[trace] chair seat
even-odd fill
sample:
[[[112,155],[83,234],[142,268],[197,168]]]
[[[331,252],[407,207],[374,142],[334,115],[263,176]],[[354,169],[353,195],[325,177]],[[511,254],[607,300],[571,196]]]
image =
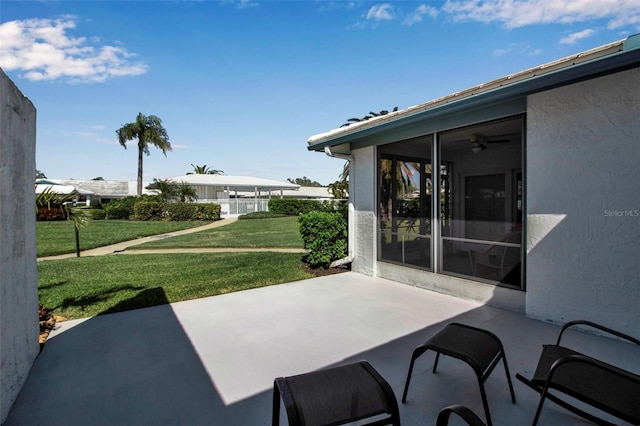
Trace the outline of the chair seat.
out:
[[[487,425],[492,424],[484,383],[500,360],[503,361],[512,402],[516,402],[515,395],[511,381],[503,345],[497,336],[489,331],[457,323],[449,323],[443,329],[413,351],[405,385],[402,402],[405,403],[415,359],[430,349],[437,353],[433,368],[435,374],[440,354],[442,354],[459,359],[467,363],[474,371],[477,377],[484,409]]]
[[[282,396],[289,420],[289,424],[312,425],[338,425],[389,413],[389,417],[378,424],[399,424],[399,413],[396,399],[390,386],[367,361],[355,363],[294,376],[277,378],[274,383],[274,425],[279,417],[280,395]]]
[[[464,361],[471,366],[475,370],[477,374],[484,378],[488,375],[489,369],[499,358],[503,352],[500,343],[490,335],[473,328],[466,327],[459,324],[453,323],[448,325],[440,332],[435,335],[422,346],[435,351]]]

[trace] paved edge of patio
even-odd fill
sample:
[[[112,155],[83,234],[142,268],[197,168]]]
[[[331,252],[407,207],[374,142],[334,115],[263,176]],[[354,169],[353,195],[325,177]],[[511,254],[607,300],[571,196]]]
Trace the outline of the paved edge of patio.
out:
[[[398,400],[404,425],[431,425],[441,407],[462,402],[484,417],[476,379],[466,363],[447,357],[441,358],[437,374],[432,374],[433,354],[425,354],[416,364],[406,405],[400,402],[411,351],[451,321],[465,323],[493,331],[504,344],[517,399],[515,406],[510,400],[501,364],[485,383],[493,420],[496,425],[530,424],[539,396],[514,378],[516,371],[531,376],[543,343],[553,342],[560,327],[512,312],[382,279],[349,272],[335,275],[60,323],[40,355],[4,426],[44,424],[52,425],[117,424],[199,425],[203,424],[257,426],[270,422],[273,378],[367,359],[391,385]],[[628,368],[637,364],[637,351],[623,343],[586,333],[571,332],[576,348],[597,354],[602,360],[614,354],[616,364]],[[589,425],[549,403],[544,410],[541,424]]]

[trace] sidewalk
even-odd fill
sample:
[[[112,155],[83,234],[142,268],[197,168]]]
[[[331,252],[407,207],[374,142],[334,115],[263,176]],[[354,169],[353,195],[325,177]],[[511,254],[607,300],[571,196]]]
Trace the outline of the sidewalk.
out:
[[[278,249],[258,248],[254,249],[250,248],[204,248],[182,249],[160,249],[138,250],[127,252],[126,249],[130,247],[161,239],[173,237],[207,230],[230,224],[238,220],[235,218],[227,218],[210,223],[206,225],[173,232],[145,237],[87,250],[81,251],[81,257],[110,255],[115,254],[138,254],[161,253],[195,253],[218,252],[234,252],[261,251],[284,252],[306,252],[302,249]],[[76,257],[76,253],[70,253],[66,254],[38,258],[38,261],[49,260],[56,260]]]

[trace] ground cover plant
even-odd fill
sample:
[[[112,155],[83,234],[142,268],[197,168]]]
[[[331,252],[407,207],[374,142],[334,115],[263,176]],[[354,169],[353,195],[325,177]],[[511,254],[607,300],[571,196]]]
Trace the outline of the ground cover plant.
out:
[[[224,226],[191,234],[154,241],[128,248],[127,250],[144,249],[201,248],[303,248],[303,243],[298,224],[298,217],[287,217],[267,218],[252,220],[240,220]]]
[[[313,277],[303,269],[302,253],[243,252],[235,253],[122,255],[74,258],[61,260],[50,260],[38,263],[40,303],[57,315],[70,319],[80,318],[211,296],[253,288],[295,281]]]
[[[147,236],[166,233],[203,225],[211,222],[163,222],[159,221],[147,222],[120,220],[111,220],[109,221],[89,221],[82,229],[80,233],[80,246],[81,250],[89,249]],[[37,243],[37,256],[40,257],[75,252],[75,242],[74,225],[72,221],[37,221],[36,225]]]

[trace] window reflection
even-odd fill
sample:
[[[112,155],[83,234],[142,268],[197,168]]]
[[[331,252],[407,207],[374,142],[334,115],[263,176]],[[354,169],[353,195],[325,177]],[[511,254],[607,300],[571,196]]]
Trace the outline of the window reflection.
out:
[[[379,229],[380,259],[412,265],[431,270],[431,200],[432,188],[430,151],[431,153],[431,136],[385,146],[380,150],[379,173]]]
[[[522,154],[524,115],[438,133],[438,158],[432,159],[433,139],[431,135],[381,146],[378,151],[378,199],[379,259],[475,280],[522,288],[522,224],[523,202]],[[432,223],[438,226],[438,239],[434,245]],[[439,247],[437,259],[433,255],[433,247]]]

